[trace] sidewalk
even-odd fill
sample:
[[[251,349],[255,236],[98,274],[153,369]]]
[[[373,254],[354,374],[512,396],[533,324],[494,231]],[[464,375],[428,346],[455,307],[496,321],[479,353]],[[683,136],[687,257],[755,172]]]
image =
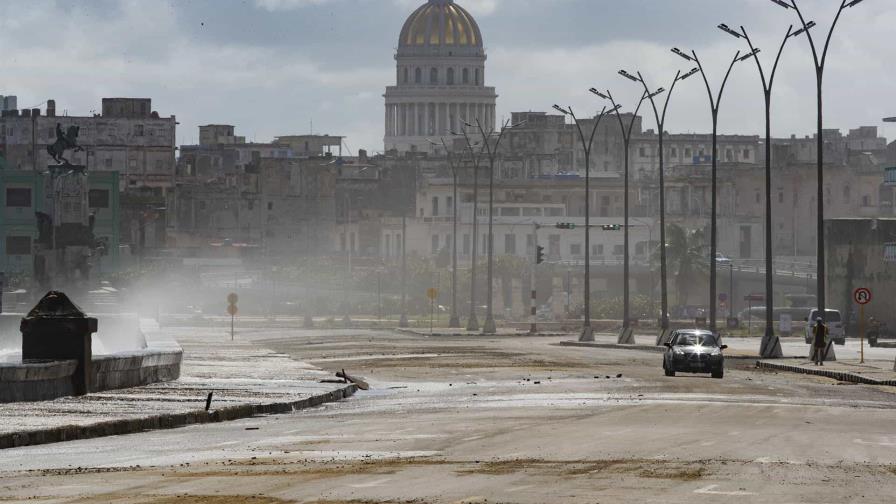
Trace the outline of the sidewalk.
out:
[[[802,359],[784,363],[778,360],[763,360],[757,361],[757,368],[820,376],[834,379],[839,381],[875,385],[896,386],[896,373],[893,361],[889,360],[866,360],[864,364],[860,364],[858,360],[849,359],[830,362],[825,362],[824,366],[817,366],[807,359]]]
[[[177,427],[190,424],[222,421],[269,413],[283,413],[338,400],[352,395],[356,389],[354,385],[319,382],[334,377],[311,365],[299,362],[244,340],[230,341],[230,335],[219,329],[164,329],[175,338],[184,350],[180,379],[171,382],[41,402],[0,404],[0,449],[11,447],[138,432],[149,429]],[[208,392],[213,393],[210,411],[204,410]]]

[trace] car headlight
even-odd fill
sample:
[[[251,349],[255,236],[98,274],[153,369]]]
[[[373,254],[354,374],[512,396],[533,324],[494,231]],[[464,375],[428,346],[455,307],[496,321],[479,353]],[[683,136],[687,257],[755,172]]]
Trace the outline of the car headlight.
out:
[[[673,352],[674,355],[679,356],[683,356],[685,352],[683,350],[679,349],[674,349]]]
[[[721,356],[722,354],[721,349],[719,348],[714,348],[710,353],[711,356]]]

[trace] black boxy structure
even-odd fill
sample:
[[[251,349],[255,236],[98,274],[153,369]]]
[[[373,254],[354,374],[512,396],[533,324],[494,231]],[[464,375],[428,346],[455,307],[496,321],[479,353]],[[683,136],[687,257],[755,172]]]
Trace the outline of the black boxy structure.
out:
[[[97,332],[97,319],[89,317],[62,292],[49,291],[21,321],[22,345],[22,362],[73,360],[77,363],[72,379],[72,391],[74,395],[85,395],[91,390],[92,362],[92,334]]]

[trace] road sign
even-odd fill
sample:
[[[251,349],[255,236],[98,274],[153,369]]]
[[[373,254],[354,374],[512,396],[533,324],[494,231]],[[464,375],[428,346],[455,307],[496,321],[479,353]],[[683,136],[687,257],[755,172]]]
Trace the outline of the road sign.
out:
[[[237,303],[239,299],[238,295],[235,293],[230,293],[227,297],[227,302],[232,305],[238,304]]]
[[[750,302],[761,302],[765,300],[765,296],[762,294],[753,293],[748,295],[744,297],[744,300]]]
[[[238,309],[236,305],[239,299],[238,294],[231,292],[233,293],[228,294],[227,299],[228,303],[227,312],[231,317],[231,335],[232,341],[234,338],[234,320],[235,316],[238,312]]]
[[[872,299],[872,294],[870,289],[864,288],[859,288],[854,291],[854,299],[856,303],[860,305],[864,305],[870,303]]]
[[[719,301],[722,302],[726,302],[728,299],[728,295],[725,293],[720,293],[718,296]]]
[[[426,293],[427,297],[431,300],[435,300],[438,296],[438,290],[435,288],[429,288]]]
[[[238,313],[238,309],[236,305],[229,305],[227,308],[227,313],[232,316],[234,316]]]

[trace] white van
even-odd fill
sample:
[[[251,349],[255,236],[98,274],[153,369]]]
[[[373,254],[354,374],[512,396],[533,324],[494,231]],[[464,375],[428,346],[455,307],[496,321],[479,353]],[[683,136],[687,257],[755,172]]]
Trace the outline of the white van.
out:
[[[845,335],[841,315],[838,310],[826,309],[825,312],[824,323],[828,326],[829,337],[833,340],[835,344],[841,345],[845,345]],[[811,344],[814,340],[812,329],[815,324],[815,320],[819,314],[818,308],[810,309],[807,319],[807,323],[805,331],[805,340],[807,344]]]

